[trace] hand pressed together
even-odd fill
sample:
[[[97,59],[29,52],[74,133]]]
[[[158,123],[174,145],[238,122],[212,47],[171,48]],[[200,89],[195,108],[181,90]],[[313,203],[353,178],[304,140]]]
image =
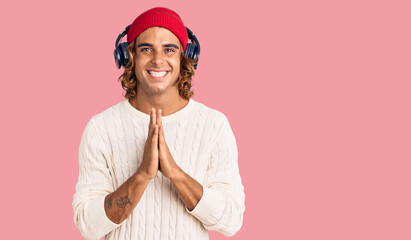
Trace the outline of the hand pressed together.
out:
[[[158,141],[158,135],[159,129],[157,123],[157,118],[155,110],[151,108],[150,115],[150,119],[147,138],[144,149],[143,158],[140,166],[137,172],[140,172],[145,178],[150,179],[154,178],[157,174],[159,162]]]
[[[164,130],[161,119],[162,115],[162,109],[155,110],[157,109],[152,108],[150,112],[150,120],[148,132],[148,136],[145,145],[144,152],[142,162],[138,170],[142,175],[148,179],[153,179],[156,175],[159,169],[165,177],[171,179],[177,176],[181,173],[181,169],[179,167],[175,162],[171,154],[165,139]]]

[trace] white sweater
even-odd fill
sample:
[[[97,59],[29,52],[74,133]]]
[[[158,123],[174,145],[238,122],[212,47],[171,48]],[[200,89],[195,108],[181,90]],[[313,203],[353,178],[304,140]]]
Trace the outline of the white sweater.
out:
[[[148,130],[150,116],[137,110],[126,99],[91,118],[83,133],[79,149],[79,178],[73,198],[74,221],[83,236],[87,239],[99,239],[106,234],[106,239],[127,240],[155,240],[159,239],[194,240],[208,239],[208,230],[215,230],[226,236],[232,236],[242,227],[245,196],[238,169],[236,141],[227,118],[220,112],[190,99],[188,104],[180,111],[162,118],[167,144],[174,159],[181,168],[203,186],[203,194],[199,202],[191,212],[186,208],[168,179],[159,172],[155,178],[151,180],[132,214],[120,224],[113,223],[105,214],[104,203],[105,196],[111,193],[135,173],[141,162]]]

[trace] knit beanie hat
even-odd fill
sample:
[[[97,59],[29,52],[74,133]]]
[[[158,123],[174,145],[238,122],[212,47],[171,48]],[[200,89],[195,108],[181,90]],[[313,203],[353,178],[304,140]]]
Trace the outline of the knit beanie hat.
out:
[[[159,27],[163,27],[171,31],[180,41],[185,51],[188,40],[188,34],[186,29],[181,19],[177,13],[169,9],[160,7],[156,7],[146,11],[136,18],[130,27],[127,33],[127,41],[129,45],[140,33],[149,28],[157,26]]]

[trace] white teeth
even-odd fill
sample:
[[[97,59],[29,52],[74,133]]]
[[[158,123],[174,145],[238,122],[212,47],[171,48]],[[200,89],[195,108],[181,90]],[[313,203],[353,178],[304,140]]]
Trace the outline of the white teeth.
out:
[[[153,71],[149,71],[150,75],[154,76],[155,77],[163,77],[167,72],[168,71],[157,72]]]

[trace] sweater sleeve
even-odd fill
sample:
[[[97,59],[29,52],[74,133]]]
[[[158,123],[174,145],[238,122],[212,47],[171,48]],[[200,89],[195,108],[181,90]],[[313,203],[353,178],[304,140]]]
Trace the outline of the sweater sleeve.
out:
[[[74,213],[74,222],[77,227],[85,239],[99,239],[120,225],[113,222],[107,217],[104,207],[104,197],[114,191],[110,172],[108,168],[107,160],[111,159],[112,155],[107,141],[102,138],[98,129],[92,118],[88,123],[83,133],[80,144],[79,151],[79,176],[76,188],[76,192],[73,197],[72,205]]]
[[[203,185],[203,196],[192,211],[186,210],[202,222],[203,226],[208,230],[214,230],[219,232],[225,236],[232,236],[240,230],[243,220],[243,214],[245,210],[245,198],[244,189],[239,172],[238,161],[238,152],[235,138],[231,128],[225,115],[224,120],[211,153],[209,164],[207,171],[205,183]]]

